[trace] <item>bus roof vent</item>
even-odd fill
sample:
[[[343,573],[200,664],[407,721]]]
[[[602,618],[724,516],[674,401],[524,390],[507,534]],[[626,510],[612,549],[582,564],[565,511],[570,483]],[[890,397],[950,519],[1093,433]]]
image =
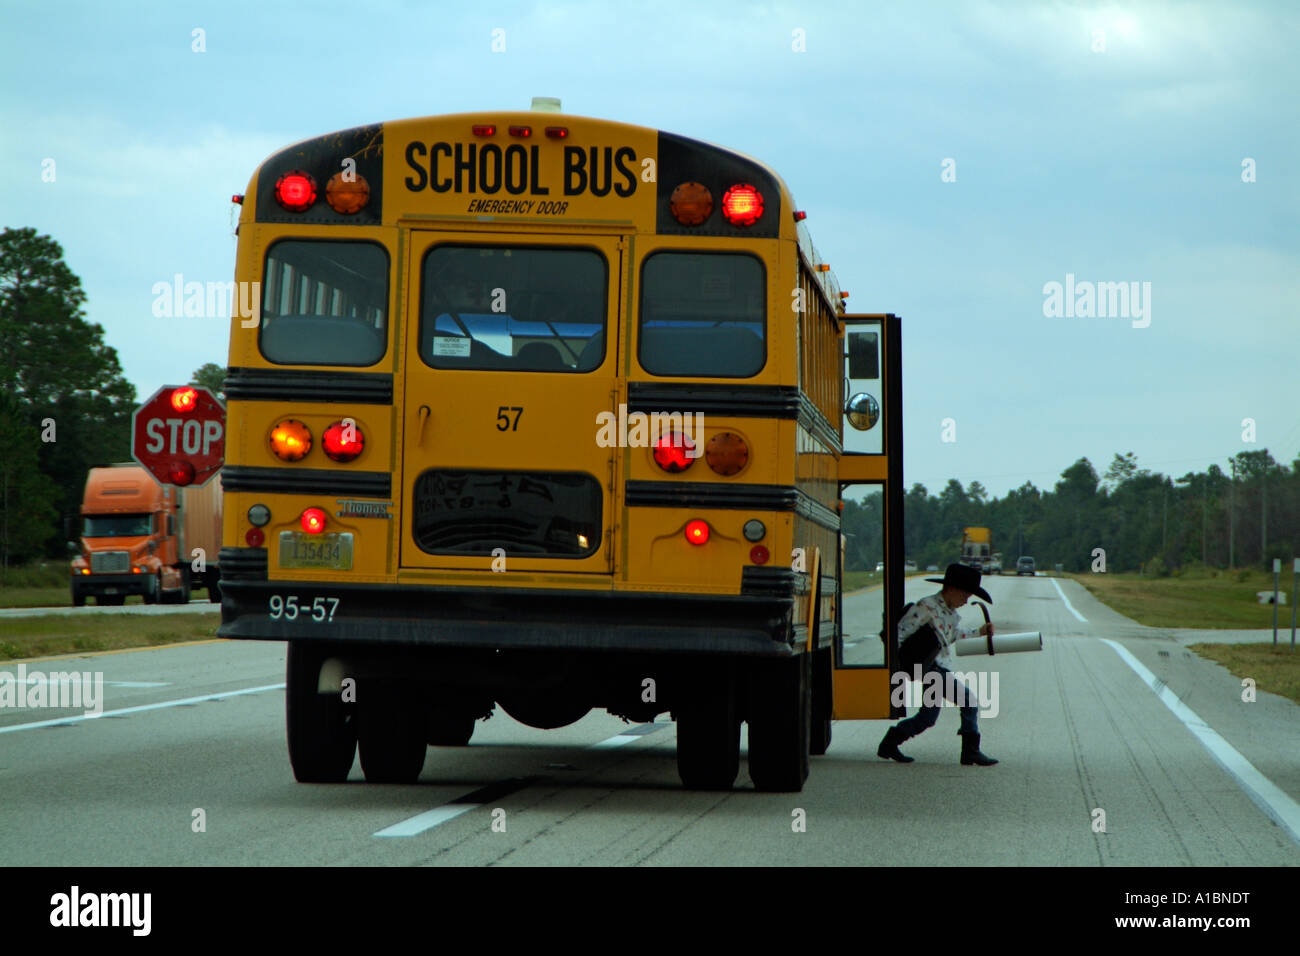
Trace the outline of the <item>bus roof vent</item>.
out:
[[[542,97],[534,96],[531,101],[531,110],[542,112],[561,112],[561,100],[556,97]]]

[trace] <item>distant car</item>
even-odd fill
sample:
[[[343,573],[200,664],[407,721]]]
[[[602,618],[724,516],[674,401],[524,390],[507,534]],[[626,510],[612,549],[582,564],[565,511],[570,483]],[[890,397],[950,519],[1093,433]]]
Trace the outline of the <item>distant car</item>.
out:
[[[995,557],[989,560],[985,573],[995,573],[1001,576],[1002,572],[1002,565],[1000,557]]]
[[[1031,576],[1035,576],[1035,562],[1033,557],[1023,556],[1018,559],[1016,570],[1017,577],[1026,573]]]
[[[918,570],[916,563],[913,561],[906,561],[904,565],[904,572],[914,572]]]
[[[932,564],[927,566],[926,571],[929,572],[937,572],[939,569],[937,565]]]
[[[875,567],[875,572],[880,573],[878,572],[883,572],[884,568],[883,562],[878,562]]]

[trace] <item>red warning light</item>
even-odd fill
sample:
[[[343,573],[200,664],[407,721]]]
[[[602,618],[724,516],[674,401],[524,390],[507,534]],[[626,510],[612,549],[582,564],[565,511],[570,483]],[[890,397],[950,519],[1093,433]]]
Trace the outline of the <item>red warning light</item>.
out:
[[[295,170],[286,173],[279,177],[274,188],[276,199],[282,207],[293,212],[301,212],[307,210],[317,199],[317,188],[314,178],[305,172]]]
[[[176,388],[172,393],[170,403],[174,410],[180,413],[185,413],[195,410],[198,396],[197,391],[193,388]]]
[[[686,526],[685,531],[686,540],[693,545],[702,545],[707,543],[709,539],[710,529],[706,521],[699,519],[691,520]]]
[[[189,461],[174,461],[169,465],[167,474],[170,483],[179,486],[186,486],[192,483],[195,477],[195,468]]]
[[[725,218],[734,226],[750,226],[762,216],[764,207],[762,196],[754,186],[747,184],[741,184],[732,187],[723,195],[722,210]]]

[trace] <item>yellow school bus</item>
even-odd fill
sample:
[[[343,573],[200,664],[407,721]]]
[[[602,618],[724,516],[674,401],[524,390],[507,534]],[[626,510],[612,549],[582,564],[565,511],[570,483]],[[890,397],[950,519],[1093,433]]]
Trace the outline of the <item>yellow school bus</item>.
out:
[[[841,577],[841,486],[852,481],[878,513],[885,560],[901,570],[901,442],[898,320],[893,315],[851,316],[782,179],[750,157],[668,132],[565,114],[544,100],[528,111],[499,111],[384,122],[305,140],[266,159],[240,197],[236,281],[254,306],[231,317],[220,637],[288,642],[287,727],[291,765],[300,782],[344,781],[358,752],[367,781],[411,782],[422,773],[429,745],[462,746],[496,707],[531,727],[559,728],[598,708],[640,723],[668,713],[676,720],[678,773],[687,788],[731,788],[739,772],[741,722],[748,724],[748,772],[758,790],[797,791],[830,740],[831,720],[890,716],[887,642],[875,632],[901,608],[901,574],[844,596]],[[863,637],[843,632],[841,603],[853,601]]]

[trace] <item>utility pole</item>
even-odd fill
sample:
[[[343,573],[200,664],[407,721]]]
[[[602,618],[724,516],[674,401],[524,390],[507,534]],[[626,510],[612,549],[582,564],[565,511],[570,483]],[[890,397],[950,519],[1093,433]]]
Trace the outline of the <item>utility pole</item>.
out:
[[[1261,475],[1261,562],[1267,562],[1267,513],[1266,509],[1267,495],[1267,487],[1266,480],[1267,472],[1265,468]]]
[[[1230,490],[1229,517],[1229,570],[1235,569],[1234,548],[1235,524],[1235,491],[1236,463],[1235,458],[1231,459],[1232,471]]]

